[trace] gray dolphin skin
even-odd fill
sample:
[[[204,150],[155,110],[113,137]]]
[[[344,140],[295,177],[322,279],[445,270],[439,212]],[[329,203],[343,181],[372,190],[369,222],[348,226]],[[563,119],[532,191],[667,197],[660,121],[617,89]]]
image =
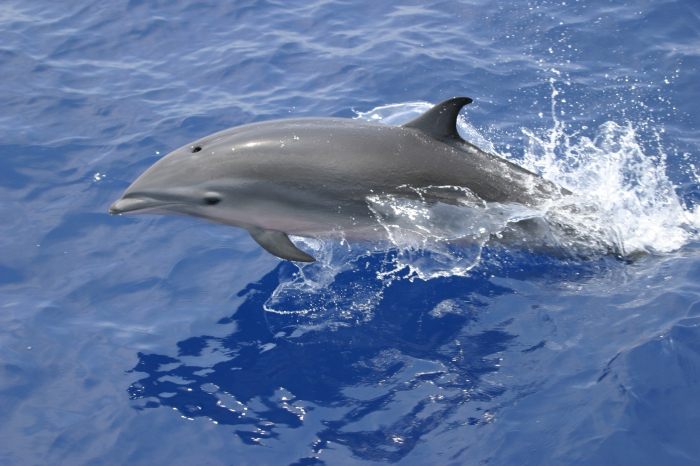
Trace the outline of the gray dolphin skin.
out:
[[[375,195],[405,195],[408,188],[451,186],[464,188],[485,202],[514,203],[535,207],[570,193],[535,174],[499,157],[486,152],[462,139],[457,131],[457,118],[461,108],[473,101],[467,97],[455,97],[436,105],[418,117],[398,127],[344,118],[305,118],[270,121],[239,126],[210,135],[169,153],[144,172],[108,210],[112,214],[151,213],[189,216],[245,229],[260,246],[277,257],[291,261],[314,262],[314,258],[296,247],[287,235],[310,237],[330,234],[351,240],[375,238],[382,233],[368,203],[368,197]],[[425,201],[455,202],[441,194]]]

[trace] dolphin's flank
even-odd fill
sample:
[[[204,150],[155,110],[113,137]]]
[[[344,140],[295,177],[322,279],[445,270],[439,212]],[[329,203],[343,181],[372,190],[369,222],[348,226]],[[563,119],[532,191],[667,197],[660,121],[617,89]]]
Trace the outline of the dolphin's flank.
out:
[[[110,214],[148,213],[185,215],[246,229],[254,240],[267,251],[282,259],[312,263],[314,258],[296,247],[286,235],[312,237],[336,232],[349,240],[374,239],[382,235],[366,200],[373,194],[400,195],[409,187],[418,189],[439,186],[452,186],[465,188],[485,202],[516,203],[534,207],[569,193],[537,175],[501,158],[486,152],[462,139],[457,130],[457,118],[461,108],[473,101],[468,97],[455,97],[439,104],[400,127],[343,118],[306,118],[270,121],[239,126],[216,133],[175,150],[158,161],[139,177],[109,209]]]

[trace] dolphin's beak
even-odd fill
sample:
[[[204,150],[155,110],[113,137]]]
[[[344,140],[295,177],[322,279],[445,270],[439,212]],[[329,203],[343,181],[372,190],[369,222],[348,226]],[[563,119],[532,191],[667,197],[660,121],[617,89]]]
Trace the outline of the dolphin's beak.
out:
[[[154,199],[144,198],[122,198],[111,205],[109,209],[109,213],[114,215],[128,213],[161,206],[165,203]]]

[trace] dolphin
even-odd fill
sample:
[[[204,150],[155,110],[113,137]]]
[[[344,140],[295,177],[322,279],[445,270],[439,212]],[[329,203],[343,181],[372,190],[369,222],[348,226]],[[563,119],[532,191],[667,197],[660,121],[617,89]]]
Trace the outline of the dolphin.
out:
[[[570,192],[517,165],[487,152],[464,140],[456,131],[459,111],[473,100],[466,97],[455,97],[442,102],[400,127],[344,118],[299,118],[246,124],[215,133],[179,148],[163,157],[136,179],[109,209],[110,214],[150,213],[189,216],[245,229],[260,246],[277,257],[291,261],[314,262],[314,258],[294,245],[287,235],[310,237],[330,234],[350,240],[376,238],[382,231],[368,203],[368,197],[376,195],[403,196],[411,189],[425,189],[420,199],[430,202],[460,203],[443,191],[430,195],[430,187],[455,187],[487,203],[515,203],[535,208]]]

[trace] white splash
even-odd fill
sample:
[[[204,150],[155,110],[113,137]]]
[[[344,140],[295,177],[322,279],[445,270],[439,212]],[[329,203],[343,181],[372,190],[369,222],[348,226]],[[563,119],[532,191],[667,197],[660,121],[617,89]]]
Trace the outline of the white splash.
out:
[[[532,131],[524,128],[523,132],[530,140],[523,160],[517,163],[571,190],[575,194],[546,214],[546,219],[552,224],[562,224],[579,232],[588,243],[582,245],[601,251],[608,248],[620,255],[627,256],[642,253],[669,253],[679,249],[697,236],[700,218],[697,211],[684,207],[666,173],[666,155],[662,147],[658,147],[658,154],[650,156],[645,154],[638,140],[634,125],[630,122],[620,124],[610,121],[601,125],[594,138],[567,134],[562,123],[556,117],[556,86],[552,81],[552,116],[556,125],[542,138]]]

